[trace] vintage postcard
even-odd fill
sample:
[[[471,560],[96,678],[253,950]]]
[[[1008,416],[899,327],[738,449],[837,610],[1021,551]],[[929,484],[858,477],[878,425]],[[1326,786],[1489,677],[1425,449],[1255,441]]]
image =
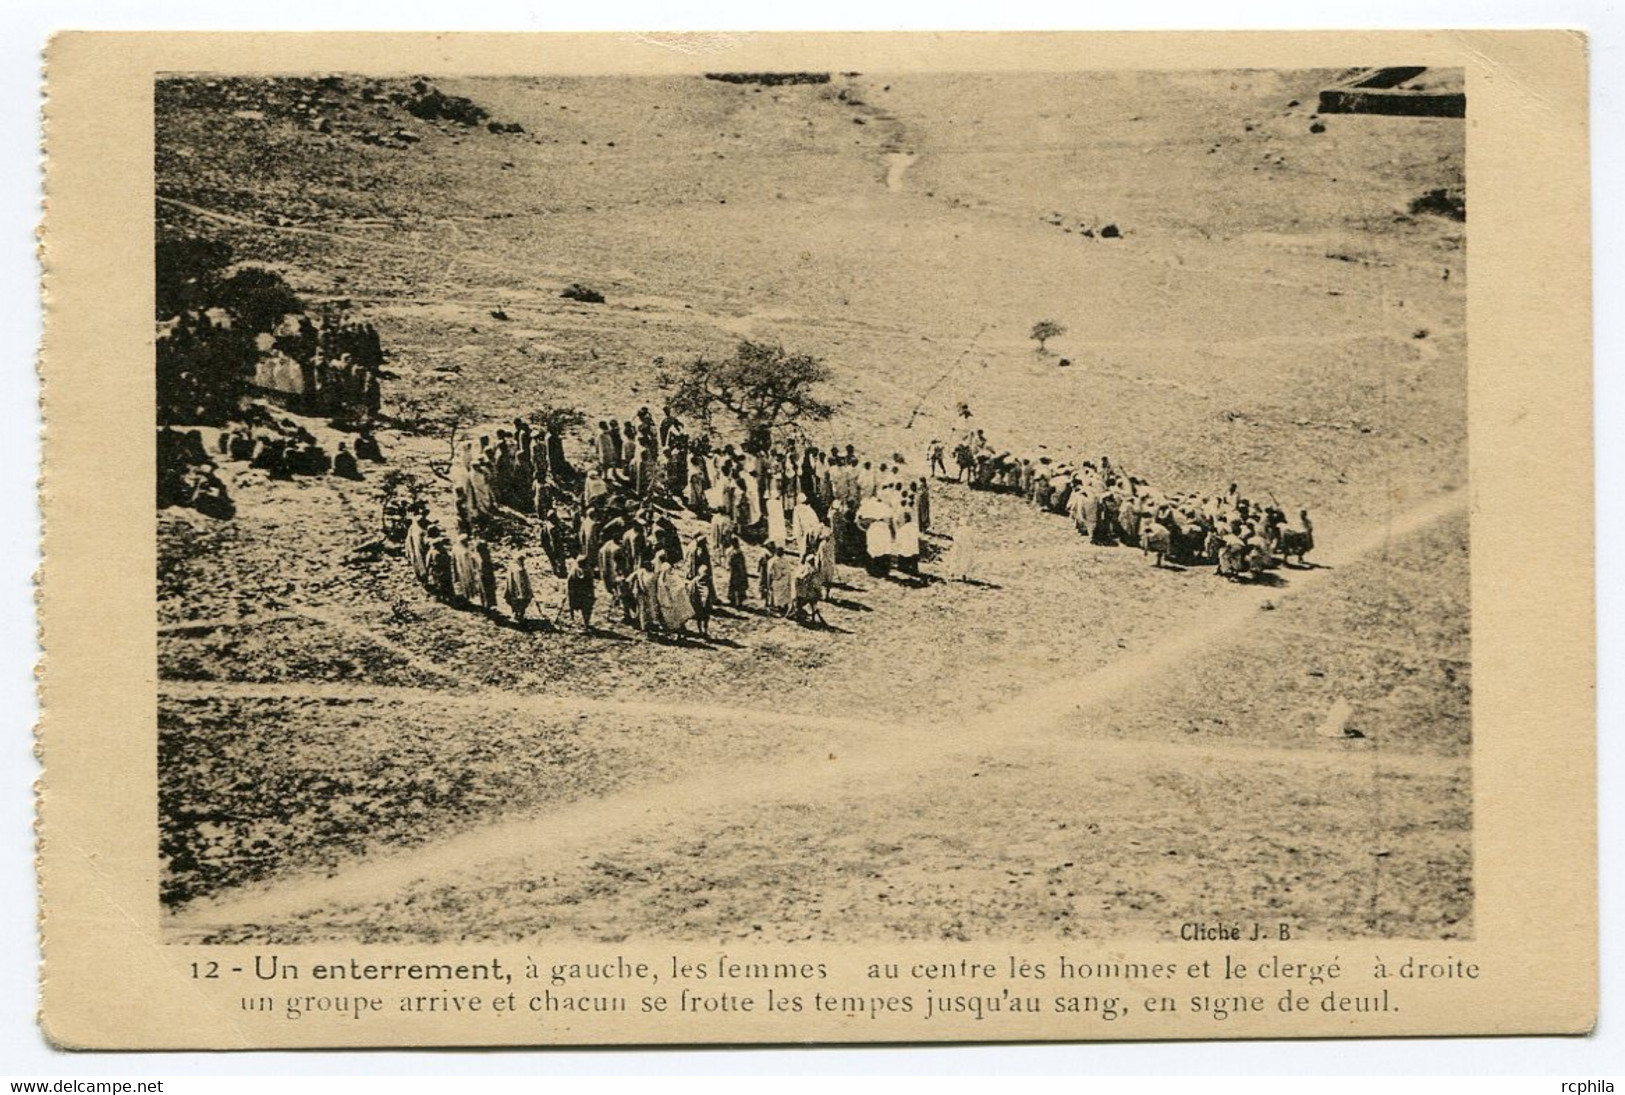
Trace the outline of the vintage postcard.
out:
[[[1574,32],[664,35],[61,34],[47,52],[40,852],[43,1031],[68,1049],[1168,1039],[1586,1032],[1597,1018],[1586,40]]]

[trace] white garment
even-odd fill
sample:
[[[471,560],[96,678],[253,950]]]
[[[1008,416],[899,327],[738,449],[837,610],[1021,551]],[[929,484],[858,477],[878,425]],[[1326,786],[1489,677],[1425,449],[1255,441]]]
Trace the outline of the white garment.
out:
[[[806,502],[798,502],[793,511],[792,533],[798,553],[804,551],[811,536],[815,535],[821,526],[814,510]]]
[[[910,559],[917,558],[920,553],[920,542],[918,528],[912,521],[906,521],[897,526],[894,541],[894,554],[903,559]]]
[[[891,521],[883,519],[872,521],[866,530],[866,548],[870,559],[878,559],[894,554],[894,542]]]
[[[772,542],[783,544],[787,542],[787,529],[783,507],[777,495],[770,494],[767,499],[768,538]]]
[[[760,505],[757,480],[754,474],[748,471],[742,474],[745,487],[745,500],[748,517],[747,524],[753,525],[761,519]]]

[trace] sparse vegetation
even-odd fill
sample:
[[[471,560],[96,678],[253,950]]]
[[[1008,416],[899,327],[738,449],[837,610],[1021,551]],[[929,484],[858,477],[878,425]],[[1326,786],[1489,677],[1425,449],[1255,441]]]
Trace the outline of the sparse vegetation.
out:
[[[577,407],[560,405],[546,405],[529,413],[526,418],[533,426],[542,429],[550,429],[561,434],[571,432],[587,423],[587,415]]]
[[[1038,342],[1037,353],[1042,354],[1047,352],[1047,341],[1065,334],[1066,328],[1056,321],[1047,319],[1036,322],[1029,333],[1029,338]]]
[[[1319,85],[1300,75],[1252,72],[1125,84],[1112,74],[912,75],[883,97],[880,82],[623,78],[443,81],[496,116],[525,118],[526,137],[413,114],[391,96],[416,94],[409,79],[162,79],[155,105],[159,238],[200,251],[181,265],[231,277],[248,256],[309,305],[344,298],[392,347],[383,454],[364,479],[268,481],[255,469],[227,468],[238,516],[221,522],[171,508],[157,517],[163,896],[178,912],[202,894],[252,902],[258,878],[277,901],[311,868],[345,873],[376,855],[579,804],[604,807],[591,856],[543,839],[519,876],[490,856],[428,873],[409,901],[378,890],[300,918],[242,915],[233,931],[267,940],[648,938],[729,939],[1108,937],[1223,909],[1302,922],[1306,937],[1447,937],[1472,930],[1471,797],[1457,791],[1470,751],[1466,529],[1355,561],[1346,546],[1391,512],[1396,483],[1418,499],[1466,482],[1462,226],[1445,215],[1403,217],[1412,197],[1460,183],[1461,142],[1441,126],[1385,122],[1380,142],[1338,125],[1335,148],[1278,105]],[[626,642],[615,604],[599,599],[604,634],[513,629],[424,597],[404,557],[355,550],[399,530],[379,501],[415,477],[436,523],[455,529],[446,440],[523,417],[559,427],[572,468],[595,467],[594,435],[580,423],[670,403],[696,444],[711,417],[720,443],[776,429],[925,472],[924,445],[982,427],[998,445],[1070,459],[1122,455],[1129,474],[1209,492],[1236,478],[1330,510],[1324,582],[1292,573],[1270,612],[1165,674],[1006,749],[999,707],[1105,668],[1225,616],[1223,583],[1172,580],[1135,556],[1095,552],[1059,518],[1006,495],[936,484],[922,587],[844,573],[824,631],[746,612],[720,617],[709,649]],[[829,753],[874,765],[857,799],[814,771],[785,802],[766,800],[761,779],[828,737]],[[616,795],[719,793],[709,765],[740,773],[700,818],[645,825]],[[1383,825],[1370,827],[1369,780],[1329,774],[1374,745],[1404,779],[1385,784]],[[889,148],[920,148],[917,201],[886,194],[875,169]],[[908,730],[924,716],[991,758],[967,772]],[[1347,696],[1369,741],[1326,744],[1312,730],[1335,697]],[[1379,307],[1377,261],[1434,275],[1407,279],[1403,313]],[[1409,384],[1369,435],[1370,380],[1398,368]],[[1034,314],[1085,322],[1089,349],[1055,335],[1023,347]],[[942,580],[949,545],[976,548],[986,585]],[[246,313],[276,312],[276,282],[249,275],[233,291]],[[487,532],[502,565],[538,538],[519,518]],[[1190,830],[1192,791],[1227,825],[1214,871],[1212,833]],[[666,710],[692,703],[736,710],[676,733]],[[1281,908],[1261,908],[1257,878],[1295,878]],[[532,566],[539,614],[561,595],[545,566]],[[1385,849],[1380,903],[1366,887],[1372,846]],[[575,277],[618,303],[557,295]],[[671,506],[684,546],[703,524]],[[185,299],[196,287],[171,276],[160,299]],[[1070,762],[1096,746],[1111,771]],[[613,707],[660,709],[645,726]],[[1264,117],[1257,137],[1229,123]],[[1070,154],[1033,158],[1040,140]]]
[[[711,426],[719,409],[729,412],[749,436],[756,437],[785,426],[828,420],[836,408],[816,391],[831,378],[829,369],[822,361],[804,353],[789,353],[780,345],[748,340],[740,341],[732,355],[719,361],[698,357],[678,374],[662,374],[660,383],[670,391],[669,405],[678,416],[691,416]]]

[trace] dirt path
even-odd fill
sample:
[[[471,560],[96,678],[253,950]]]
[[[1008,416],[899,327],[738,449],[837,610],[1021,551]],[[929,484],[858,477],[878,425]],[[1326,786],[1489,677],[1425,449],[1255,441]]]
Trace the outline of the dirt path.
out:
[[[445,252],[426,247],[300,225],[274,225],[158,195],[155,202],[190,212],[203,218],[267,232],[312,236],[389,250],[445,258]],[[453,254],[452,261],[460,261],[470,265],[501,269],[500,263],[463,254]]]
[[[881,724],[870,718],[816,715],[716,704],[689,704],[656,700],[607,700],[595,697],[555,693],[535,694],[503,692],[455,693],[406,687],[337,683],[294,683],[159,681],[159,691],[165,696],[181,699],[204,699],[222,696],[249,699],[317,699],[341,701],[377,701],[487,711],[498,711],[569,717],[597,713],[642,718],[678,718],[856,734],[873,730]],[[914,725],[899,723],[888,728]]]
[[[1081,677],[1061,680],[1006,701],[921,722],[881,724],[871,720],[732,707],[497,693],[453,695],[418,690],[355,686],[164,684],[168,695],[321,696],[384,699],[563,714],[599,711],[655,717],[673,715],[800,727],[814,733],[798,751],[757,764],[704,769],[670,782],[658,781],[535,816],[476,829],[433,846],[370,858],[329,877],[298,877],[193,903],[172,915],[168,929],[178,937],[196,937],[233,924],[270,924],[328,904],[382,903],[421,879],[457,876],[491,862],[521,858],[528,870],[594,846],[611,834],[681,828],[692,821],[694,804],[735,806],[746,803],[811,802],[919,778],[920,772],[1020,746],[1084,753],[1094,765],[1199,764],[1203,757],[1240,757],[1307,768],[1343,767],[1355,753],[1373,770],[1437,776],[1459,775],[1467,768],[1465,759],[1383,754],[1363,742],[1328,742],[1325,748],[1159,743],[1066,735],[1065,727],[1075,715],[1184,664],[1197,652],[1232,636],[1256,620],[1264,601],[1297,595],[1334,573],[1325,566],[1301,573],[1290,590],[1237,586],[1230,604],[1157,643]],[[1324,553],[1338,565],[1347,565],[1468,506],[1465,492],[1437,496]]]
[[[239,628],[249,629],[263,625],[307,618],[303,613],[295,611],[277,611],[255,614],[190,620],[159,624],[157,634],[201,635],[212,631]]]
[[[250,886],[218,898],[198,900],[172,915],[166,927],[172,941],[193,940],[230,927],[274,924],[326,906],[358,907],[386,903],[420,880],[478,877],[495,880],[494,864],[536,875],[610,840],[634,834],[692,829],[698,803],[706,813],[724,807],[816,802],[918,780],[924,771],[978,760],[989,748],[1006,748],[1017,739],[1000,733],[997,722],[983,721],[978,736],[944,735],[934,728],[866,723],[861,728],[870,740],[848,752],[830,751],[823,746],[757,764],[707,769],[672,783],[644,784],[605,798],[579,802],[541,815],[473,830],[429,847],[374,857],[331,876],[301,876],[265,889]],[[1290,765],[1302,772],[1344,770],[1354,749],[1283,748],[1240,744],[1205,746],[1086,737],[1047,741],[1056,762],[1093,768],[1199,766],[1205,758]],[[1451,758],[1382,756],[1383,772],[1438,779],[1462,775],[1467,762]],[[1361,750],[1371,765],[1377,762],[1370,750]]]
[[[1017,725],[1030,734],[1064,719],[1077,710],[1161,672],[1182,666],[1201,650],[1254,622],[1263,603],[1298,595],[1330,577],[1337,567],[1348,565],[1467,507],[1468,499],[1464,492],[1449,492],[1379,523],[1355,538],[1318,553],[1326,561],[1316,568],[1298,573],[1289,589],[1237,585],[1238,595],[1228,607],[1210,612],[1187,631],[1177,632],[1144,651],[1121,658],[1088,675],[1030,691],[988,713],[1000,723]]]

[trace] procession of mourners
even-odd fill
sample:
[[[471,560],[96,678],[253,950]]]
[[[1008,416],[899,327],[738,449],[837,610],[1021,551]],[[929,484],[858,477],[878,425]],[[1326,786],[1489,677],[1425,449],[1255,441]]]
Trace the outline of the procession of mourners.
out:
[[[968,428],[953,447],[958,474],[950,474],[941,441],[930,442],[924,475],[915,474],[901,453],[877,459],[847,446],[823,449],[798,436],[758,445],[718,444],[706,431],[693,434],[668,410],[659,419],[645,406],[631,418],[597,420],[584,460],[567,457],[562,427],[523,420],[457,441],[446,476],[452,485],[453,510],[440,521],[419,501],[402,516],[404,551],[421,586],[448,605],[508,618],[522,628],[549,618],[590,630],[614,621],[648,635],[707,640],[717,610],[758,612],[818,627],[839,565],[863,567],[871,576],[921,586],[922,537],[931,531],[932,478],[957,479],[975,489],[1016,493],[1044,511],[1066,516],[1091,543],[1138,545],[1161,565],[1209,565],[1227,579],[1255,576],[1313,548],[1307,511],[1291,524],[1281,508],[1242,497],[1235,486],[1205,495],[1166,492],[1102,459],[1073,462],[996,451],[980,429]],[[969,528],[960,528],[942,570],[949,577],[970,578],[974,551]],[[491,545],[511,541],[514,521],[532,546],[499,562]],[[558,598],[538,599],[544,581]]]
[[[1295,558],[1301,567],[1314,545],[1312,522],[1306,509],[1300,509],[1294,521],[1273,497],[1268,505],[1241,495],[1236,482],[1211,493],[1168,491],[1113,464],[1109,457],[1069,462],[1045,454],[1020,456],[994,448],[979,428],[967,427],[954,446],[956,479],[975,489],[1016,493],[1040,509],[1070,518],[1079,534],[1097,545],[1123,544],[1140,547],[1160,567],[1166,562],[1179,566],[1213,566],[1216,574],[1234,580],[1255,578]],[[940,442],[932,442],[930,461],[934,469],[942,466]]]
[[[1315,541],[1307,510],[1291,521],[1281,506],[1242,496],[1236,485],[1207,493],[1166,491],[1105,458],[1068,460],[998,450],[958,404],[965,427],[952,443],[953,470],[939,439],[927,446],[923,475],[899,453],[859,453],[853,445],[823,447],[808,440],[794,417],[778,418],[787,396],[770,385],[772,411],[745,412],[724,402],[745,428],[746,441],[731,444],[702,427],[692,433],[668,403],[658,419],[646,405],[629,418],[586,422],[574,411],[547,412],[497,428],[452,434],[450,458],[435,469],[451,486],[451,510],[433,514],[411,475],[398,470],[381,474],[383,538],[358,554],[398,544],[422,587],[447,605],[509,619],[523,628],[550,616],[588,630],[615,621],[649,635],[709,639],[714,616],[749,611],[827,628],[824,611],[841,566],[862,567],[871,577],[917,588],[945,578],[976,582],[977,538],[969,520],[943,539],[932,538],[932,482],[959,480],[974,490],[1016,493],[1043,511],[1063,516],[1091,543],[1138,545],[1160,567],[1209,565],[1226,579],[1256,579],[1295,557],[1300,567]],[[219,424],[218,456],[282,480],[311,476],[361,480],[386,457],[371,429],[379,420],[386,359],[377,330],[331,303],[314,320],[302,311],[248,320],[223,306],[182,308],[157,326],[164,420]],[[198,430],[160,426],[158,502],[228,518],[236,507]],[[817,369],[817,361],[746,340],[732,359],[737,366]],[[331,449],[311,432],[311,418],[335,433]],[[815,420],[827,420],[833,408],[811,401]]]

